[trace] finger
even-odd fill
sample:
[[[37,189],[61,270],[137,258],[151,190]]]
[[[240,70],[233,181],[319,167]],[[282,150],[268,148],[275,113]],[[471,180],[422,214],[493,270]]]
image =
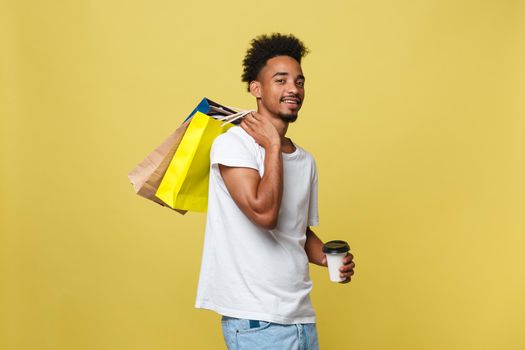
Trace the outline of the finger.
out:
[[[243,121],[249,124],[254,125],[258,121],[252,117],[254,116],[248,115],[247,117],[243,119]]]
[[[339,268],[339,270],[343,272],[346,271],[353,270],[355,267],[355,263],[352,262],[352,263],[344,265]]]
[[[350,253],[348,253],[346,257],[344,259],[344,263],[348,263],[353,260],[354,256]]]
[[[251,121],[256,124],[261,125],[267,121],[263,116],[257,113],[252,113],[252,116],[248,119]]]
[[[251,126],[243,120],[240,125],[247,133],[251,134],[252,130]]]
[[[339,270],[340,274],[352,273],[353,274],[355,270],[352,268],[349,268],[345,269],[341,269]]]
[[[351,280],[351,278],[349,277],[344,280],[339,282],[341,284],[345,284],[350,282]]]
[[[354,271],[352,270],[349,271],[344,273],[340,273],[340,277],[343,278],[347,278],[354,275]]]

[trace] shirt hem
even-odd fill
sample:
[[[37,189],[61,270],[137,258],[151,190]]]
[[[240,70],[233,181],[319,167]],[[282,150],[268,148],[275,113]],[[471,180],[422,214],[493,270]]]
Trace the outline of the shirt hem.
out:
[[[216,157],[211,161],[210,162],[211,166],[221,164],[230,167],[238,167],[251,168],[257,170],[259,170],[257,163],[250,160],[238,158],[228,158]]]
[[[216,305],[212,303],[203,301],[197,301],[194,307],[201,309],[205,309],[213,311],[221,315],[231,317],[245,319],[257,320],[276,323],[283,324],[316,323],[316,319],[315,315],[310,316],[298,317],[286,317],[279,315],[275,315],[257,312],[237,310]]]
[[[310,222],[309,220],[307,226],[319,226],[319,220],[311,220]]]

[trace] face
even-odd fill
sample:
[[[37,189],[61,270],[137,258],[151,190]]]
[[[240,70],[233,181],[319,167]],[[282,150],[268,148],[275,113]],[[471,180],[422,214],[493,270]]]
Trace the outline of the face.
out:
[[[277,56],[268,60],[265,65],[260,71],[256,81],[252,82],[250,86],[251,93],[258,98],[258,106],[261,111],[266,112],[287,122],[294,122],[297,118],[300,109],[305,95],[304,87],[305,79],[302,72],[300,64],[293,58],[288,56]]]

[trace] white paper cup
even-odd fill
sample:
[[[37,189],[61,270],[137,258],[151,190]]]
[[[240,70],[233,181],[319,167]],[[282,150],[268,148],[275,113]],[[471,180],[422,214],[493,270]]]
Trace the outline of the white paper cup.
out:
[[[334,282],[340,282],[345,280],[345,278],[341,278],[339,269],[343,264],[343,260],[347,253],[350,249],[348,243],[344,241],[337,240],[328,242],[323,246],[323,251],[327,258],[328,269],[329,271],[330,280]]]

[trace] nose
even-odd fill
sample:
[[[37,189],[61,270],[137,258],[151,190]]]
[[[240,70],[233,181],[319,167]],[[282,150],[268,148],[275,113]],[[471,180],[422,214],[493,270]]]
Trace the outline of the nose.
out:
[[[288,93],[290,93],[297,94],[298,90],[297,86],[294,81],[289,81],[287,84],[286,88]]]

